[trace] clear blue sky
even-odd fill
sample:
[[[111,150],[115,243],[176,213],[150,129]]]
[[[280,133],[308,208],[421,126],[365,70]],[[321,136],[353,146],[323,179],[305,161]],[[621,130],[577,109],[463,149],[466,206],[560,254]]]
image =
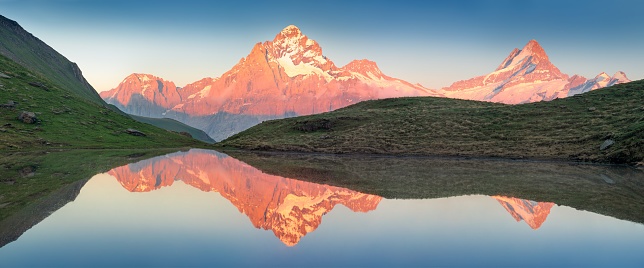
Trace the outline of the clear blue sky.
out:
[[[293,24],[321,45],[324,54],[340,67],[354,59],[369,59],[376,62],[385,74],[433,88],[447,86],[455,81],[489,73],[516,47],[520,48],[533,38],[539,41],[554,64],[566,73],[593,77],[603,71],[611,74],[622,69],[632,80],[644,78],[644,1],[568,1],[564,0],[520,1],[493,0],[469,1],[205,1],[179,0],[175,1],[131,0],[126,1],[74,0],[0,0],[0,14],[17,21],[26,29],[78,64],[91,84],[99,91],[111,89],[131,72],[149,73],[174,81],[179,87],[204,77],[218,77],[247,55],[255,43],[270,40],[285,26]]]

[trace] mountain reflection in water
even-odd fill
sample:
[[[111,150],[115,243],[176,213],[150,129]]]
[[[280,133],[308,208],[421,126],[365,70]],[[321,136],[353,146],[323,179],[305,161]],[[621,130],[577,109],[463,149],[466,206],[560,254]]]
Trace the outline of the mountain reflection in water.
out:
[[[551,209],[555,204],[551,202],[538,202],[530,200],[501,196],[494,196],[493,198],[497,200],[512,216],[517,222],[522,220],[532,228],[535,230],[539,229],[546,219],[549,214]]]
[[[302,237],[318,228],[324,215],[333,209],[337,204],[341,204],[356,212],[366,212],[376,209],[382,197],[361,193],[347,189],[297,180],[266,174],[247,164],[226,155],[214,151],[192,150],[187,153],[179,152],[134,163],[112,169],[108,173],[116,178],[123,187],[131,192],[147,192],[171,185],[178,180],[206,192],[218,192],[248,217],[255,227],[270,230],[286,245],[291,246],[297,244]]]
[[[112,169],[108,173],[116,178],[119,183],[130,192],[147,192],[169,186],[179,180],[204,192],[218,192],[248,217],[255,227],[270,230],[286,245],[294,247],[302,237],[318,228],[324,215],[333,209],[337,204],[341,204],[355,212],[368,212],[376,209],[383,197],[361,193],[343,188],[303,181],[267,174],[239,160],[214,151],[202,150],[192,150],[188,152],[179,152],[141,161]],[[554,203],[534,201],[504,196],[493,196],[512,216],[518,222],[523,220],[533,229],[538,229],[546,219]]]

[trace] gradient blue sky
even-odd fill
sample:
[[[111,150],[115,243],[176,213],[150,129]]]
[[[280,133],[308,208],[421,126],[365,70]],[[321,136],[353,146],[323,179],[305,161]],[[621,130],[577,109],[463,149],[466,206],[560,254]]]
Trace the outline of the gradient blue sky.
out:
[[[86,0],[0,0],[0,14],[17,21],[27,30],[79,65],[88,81],[99,91],[111,89],[130,73],[150,73],[172,81],[181,86],[204,77],[218,77],[247,55],[255,43],[270,40],[285,26],[293,24],[321,45],[324,54],[341,67],[353,59],[369,59],[376,62],[385,74],[432,88],[444,87],[456,81],[488,73],[494,70],[515,47],[521,48],[531,39],[535,39],[544,47],[552,62],[565,73],[593,77],[603,71],[611,74],[622,69],[633,80],[644,78],[644,1],[568,1],[564,0],[524,1],[491,0],[477,1],[161,1],[144,0],[114,1]]]

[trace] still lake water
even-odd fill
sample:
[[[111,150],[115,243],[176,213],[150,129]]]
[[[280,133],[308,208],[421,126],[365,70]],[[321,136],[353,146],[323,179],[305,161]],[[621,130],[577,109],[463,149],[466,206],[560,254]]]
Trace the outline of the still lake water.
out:
[[[85,183],[75,200],[67,204],[28,230],[15,241],[0,248],[0,267],[43,266],[82,267],[185,266],[476,266],[567,266],[644,267],[644,225],[549,202],[534,201],[509,196],[472,194],[426,199],[389,199],[348,189],[272,175],[227,155],[207,150],[192,150],[158,157],[115,168],[105,173],[95,175]],[[613,188],[625,183],[621,176],[637,176],[636,180],[644,180],[639,171],[613,171],[600,171],[604,179],[592,181],[601,187]],[[641,218],[641,200],[637,200],[632,218]],[[403,169],[396,172],[400,178],[419,175],[406,175]],[[630,186],[637,197],[643,194]],[[304,174],[311,174],[310,166]]]

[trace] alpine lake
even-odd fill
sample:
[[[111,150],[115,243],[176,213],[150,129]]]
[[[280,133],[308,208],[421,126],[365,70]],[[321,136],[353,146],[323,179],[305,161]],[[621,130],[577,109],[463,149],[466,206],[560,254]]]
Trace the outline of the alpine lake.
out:
[[[538,161],[423,157],[397,157],[358,155],[319,155],[233,151],[225,153],[200,148],[174,152],[126,154],[116,162],[100,155],[118,156],[119,152],[53,152],[32,156],[17,155],[4,159],[0,188],[0,267],[206,267],[221,266],[336,267],[418,266],[605,267],[644,267],[644,170],[631,167]]]

